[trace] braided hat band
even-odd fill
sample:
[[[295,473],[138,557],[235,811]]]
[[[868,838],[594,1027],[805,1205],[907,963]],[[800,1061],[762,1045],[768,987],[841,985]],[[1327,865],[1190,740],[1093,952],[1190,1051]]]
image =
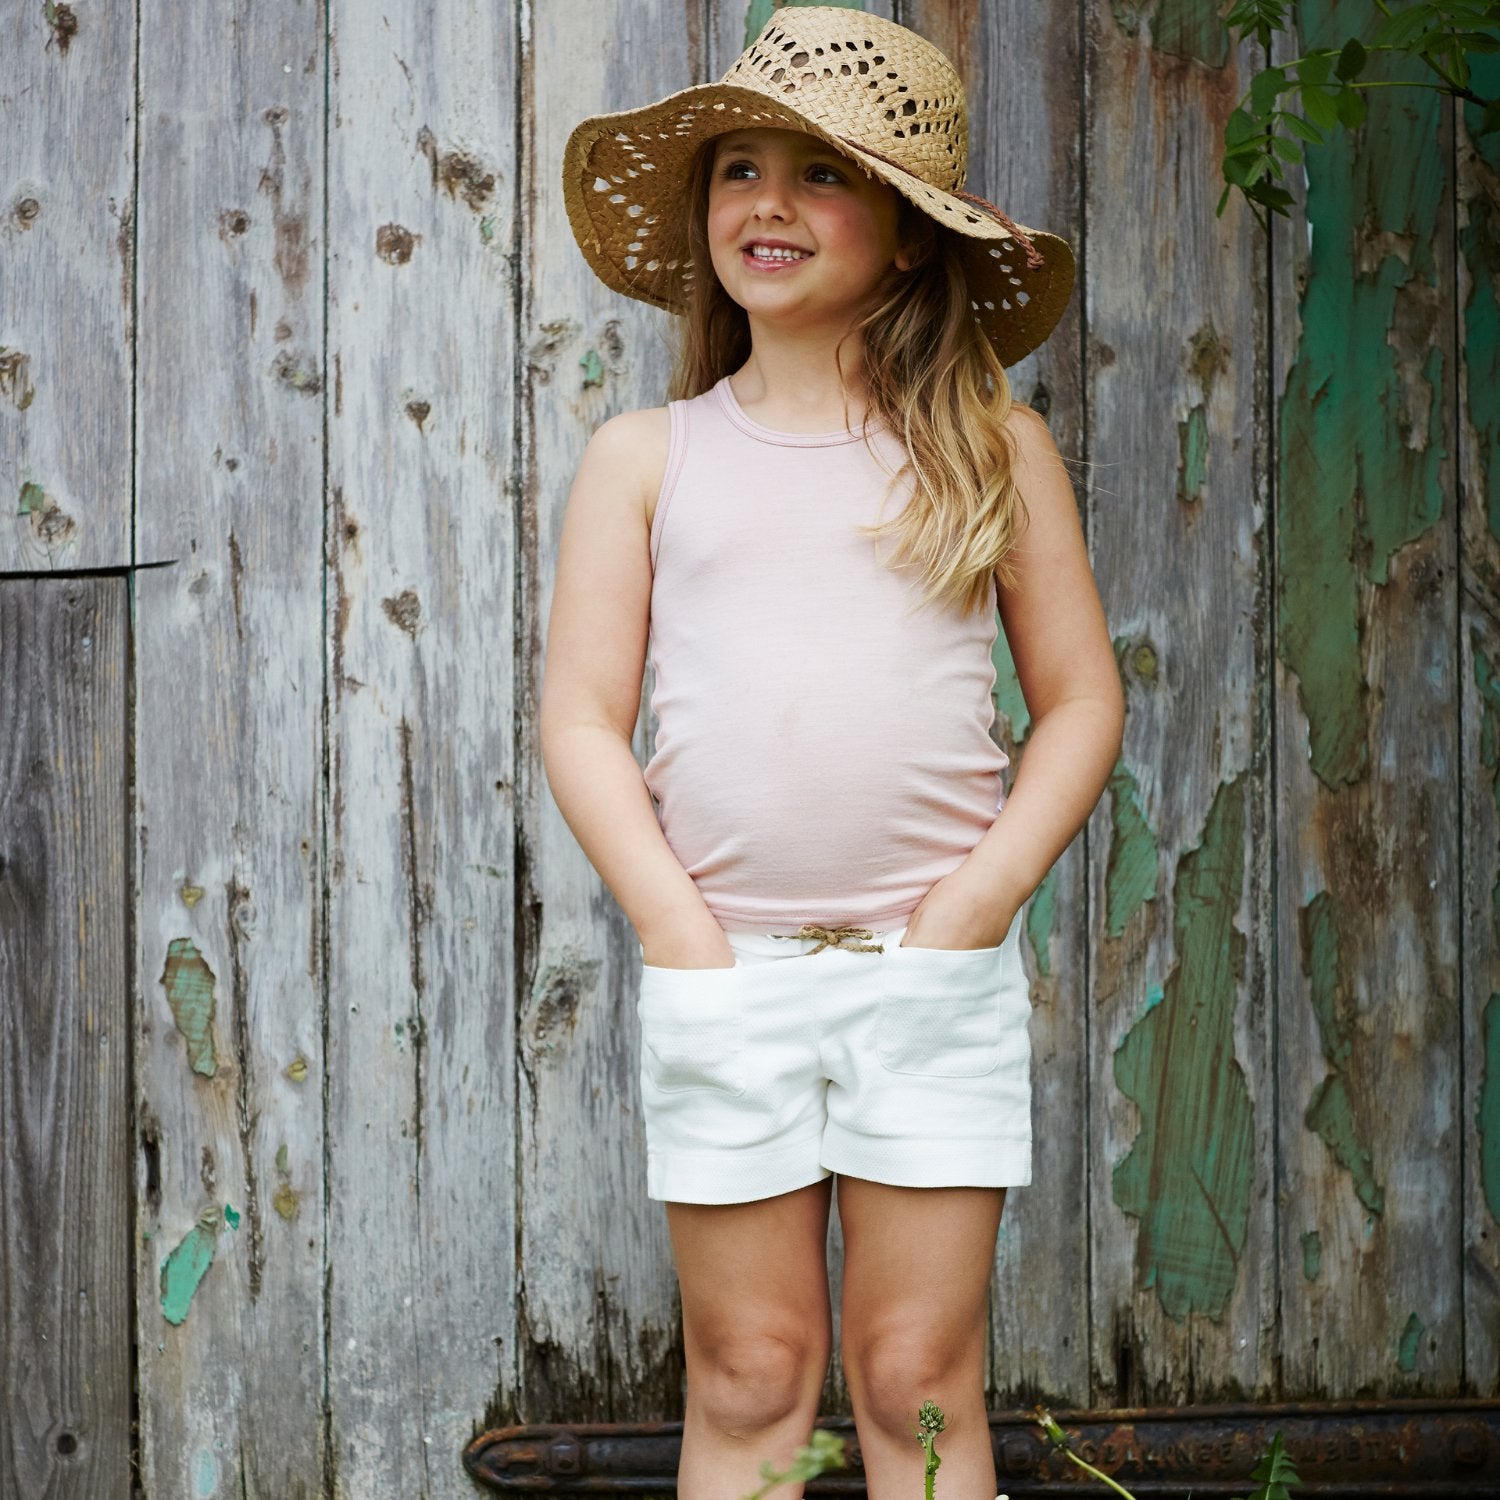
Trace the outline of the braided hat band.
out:
[[[976,318],[1007,367],[1040,345],[1054,329],[1068,302],[1076,275],[1072,250],[1063,238],[1015,223],[993,204],[965,190],[968,158],[968,109],[962,82],[944,54],[919,34],[881,17],[832,5],[779,9],[719,82],[688,87],[644,108],[589,117],[572,129],[563,155],[564,200],[574,236],[594,272],[613,290],[675,312],[684,310],[694,273],[691,260],[654,254],[667,222],[681,213],[688,169],[702,142],[741,128],[784,128],[814,135],[854,159],[957,237]]]

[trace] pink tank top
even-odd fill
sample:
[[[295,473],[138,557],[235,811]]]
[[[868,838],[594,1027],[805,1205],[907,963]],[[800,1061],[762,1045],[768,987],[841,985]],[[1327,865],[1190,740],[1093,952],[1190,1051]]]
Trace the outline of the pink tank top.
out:
[[[740,408],[726,378],[695,399],[670,402],[670,452],[650,536],[653,577],[650,630],[657,737],[644,773],[667,842],[725,931],[796,933],[802,924],[900,927],[935,882],[960,864],[1003,807],[1006,755],[992,739],[996,610],[965,618],[949,606],[922,606],[914,569],[891,571],[854,527],[878,521],[882,494],[903,458],[900,442],[884,427],[872,428],[871,441],[890,466],[880,466],[857,434],[784,434],[759,425]],[[910,474],[891,490],[884,515],[897,515],[912,493]]]

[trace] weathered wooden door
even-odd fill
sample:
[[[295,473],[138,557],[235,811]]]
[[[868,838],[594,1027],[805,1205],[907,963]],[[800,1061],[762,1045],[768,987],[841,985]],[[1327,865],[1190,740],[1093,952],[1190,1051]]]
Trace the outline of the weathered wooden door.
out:
[[[497,1423],[674,1418],[682,1409],[680,1316],[661,1206],[647,1201],[635,1080],[634,937],[569,835],[542,778],[534,729],[555,545],[577,455],[599,421],[662,398],[671,320],[594,282],[568,234],[557,173],[570,125],[721,74],[772,9],[762,0],[438,0],[411,8],[287,0],[208,7],[13,6],[0,24],[0,492],[14,501],[0,536],[0,1495],[389,1498],[472,1494],[459,1451]],[[1129,698],[1126,744],[1105,799],[1029,905],[1037,1148],[1034,1185],[1010,1194],[993,1276],[992,1404],[1495,1395],[1500,1354],[1500,768],[1500,144],[1430,91],[1372,89],[1368,124],[1311,154],[1296,213],[1265,240],[1237,198],[1216,218],[1223,123],[1262,59],[1230,38],[1214,4],[871,3],[944,47],[968,82],[974,119],[969,187],[1078,247],[1080,287],[1059,331],[1010,375],[1068,455]],[[1371,7],[1318,0],[1299,8],[1303,49],[1371,27]],[[996,733],[1021,757],[1030,723],[1002,643]],[[835,1361],[824,1408],[849,1409]]]

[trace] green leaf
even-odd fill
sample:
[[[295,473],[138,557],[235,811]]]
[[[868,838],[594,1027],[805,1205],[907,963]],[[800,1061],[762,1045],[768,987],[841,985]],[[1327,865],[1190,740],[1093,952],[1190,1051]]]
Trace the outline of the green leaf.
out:
[[[1308,54],[1297,62],[1297,76],[1300,83],[1321,86],[1327,82],[1332,64],[1332,54],[1328,50]]]
[[[1302,102],[1305,115],[1316,125],[1325,130],[1332,129],[1339,121],[1337,109],[1330,91],[1309,88],[1302,92]]]
[[[1278,115],[1289,131],[1312,144],[1321,144],[1324,138],[1320,131],[1297,115],[1287,112],[1282,112]]]
[[[1285,69],[1278,67],[1271,67],[1259,72],[1253,80],[1251,86],[1251,104],[1257,114],[1264,115],[1274,108],[1279,94],[1287,88]]]
[[[1290,1458],[1283,1449],[1282,1434],[1278,1431],[1273,1437],[1271,1444],[1252,1473],[1252,1477],[1261,1483],[1247,1500],[1291,1500],[1288,1486],[1301,1483]]]
[[[1296,163],[1302,160],[1302,153],[1300,147],[1294,142],[1282,137],[1273,137],[1271,141],[1271,149],[1283,160],[1290,163]]]
[[[1260,126],[1253,115],[1241,108],[1235,108],[1227,119],[1224,130],[1225,145],[1236,145],[1260,133]]]
[[[1336,110],[1338,118],[1346,127],[1353,128],[1365,122],[1367,110],[1363,95],[1353,88],[1346,88],[1337,95]]]
[[[1376,32],[1375,46],[1403,48],[1415,37],[1424,31],[1434,19],[1433,6],[1420,5],[1396,13],[1387,18]]]
[[[1347,80],[1357,77],[1365,65],[1368,56],[1364,48],[1357,38],[1349,37],[1339,54],[1335,72],[1340,79]]]

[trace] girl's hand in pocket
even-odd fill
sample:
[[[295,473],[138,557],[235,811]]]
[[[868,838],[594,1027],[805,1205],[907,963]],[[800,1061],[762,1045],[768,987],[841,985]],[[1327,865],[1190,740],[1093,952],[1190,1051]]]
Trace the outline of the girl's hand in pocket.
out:
[[[679,920],[664,926],[662,930],[637,934],[642,948],[642,961],[645,966],[678,969],[732,968],[736,961],[734,952],[723,930],[705,908],[702,918],[696,921]]]
[[[999,946],[1004,940],[1016,915],[1015,908],[1008,908],[993,897],[986,901],[981,894],[967,892],[956,872],[936,882],[909,917],[902,945],[938,949],[981,949]]]

